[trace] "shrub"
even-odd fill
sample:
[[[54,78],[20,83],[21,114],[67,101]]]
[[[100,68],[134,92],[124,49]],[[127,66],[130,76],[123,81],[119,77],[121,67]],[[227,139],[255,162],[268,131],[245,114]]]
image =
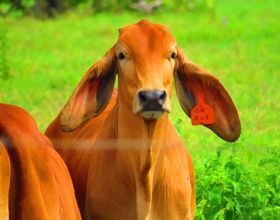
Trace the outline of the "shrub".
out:
[[[218,149],[216,156],[205,158],[203,165],[200,165],[196,170],[196,175],[197,206],[196,219],[224,219],[228,220],[235,219],[264,219],[275,220],[279,218],[280,214],[280,154],[276,150],[268,153],[267,158],[259,162],[259,166],[250,166],[240,159],[237,153],[231,152],[230,155],[224,155],[222,150]]]

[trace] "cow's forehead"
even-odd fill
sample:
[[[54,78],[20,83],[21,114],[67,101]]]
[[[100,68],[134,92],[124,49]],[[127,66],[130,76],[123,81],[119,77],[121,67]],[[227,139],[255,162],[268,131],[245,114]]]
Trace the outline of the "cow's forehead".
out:
[[[118,43],[124,44],[135,52],[135,48],[139,52],[143,51],[148,52],[146,51],[170,50],[171,48],[176,46],[176,41],[170,32],[165,26],[157,24],[153,24],[146,20],[142,20],[137,23],[130,25],[124,27],[120,29]]]

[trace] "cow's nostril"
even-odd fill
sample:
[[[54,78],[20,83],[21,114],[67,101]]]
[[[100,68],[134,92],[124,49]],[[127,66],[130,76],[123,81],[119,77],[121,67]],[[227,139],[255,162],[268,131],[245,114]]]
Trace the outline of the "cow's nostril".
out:
[[[166,97],[166,92],[164,91],[158,91],[159,95],[158,93],[159,100],[160,102],[164,102]]]
[[[145,104],[148,100],[147,94],[144,90],[143,92],[139,92],[138,97],[139,95],[139,99],[142,104]]]

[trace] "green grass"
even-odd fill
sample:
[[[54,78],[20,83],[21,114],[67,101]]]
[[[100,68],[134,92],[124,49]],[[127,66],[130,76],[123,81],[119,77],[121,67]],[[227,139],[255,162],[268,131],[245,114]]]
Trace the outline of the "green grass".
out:
[[[263,189],[267,189],[265,185],[270,183],[265,178],[268,170],[280,174],[279,167],[279,154],[270,154],[279,151],[280,129],[279,119],[280,105],[280,55],[280,33],[279,29],[280,13],[280,2],[276,0],[220,1],[216,2],[214,18],[208,11],[195,12],[160,12],[150,15],[135,13],[84,15],[80,13],[70,13],[52,20],[38,20],[28,17],[18,19],[12,18],[0,19],[0,28],[4,26],[8,32],[8,63],[11,76],[8,80],[0,80],[0,102],[15,104],[27,109],[34,117],[42,132],[60,110],[88,67],[103,55],[108,48],[117,40],[118,28],[145,18],[155,22],[164,24],[170,28],[178,42],[192,60],[208,69],[222,81],[234,100],[240,115],[242,123],[242,135],[238,142],[234,144],[225,143],[209,130],[200,126],[191,126],[190,121],[180,108],[175,96],[173,103],[173,110],[170,117],[191,153],[199,174],[205,175],[205,163],[216,161],[217,169],[226,172],[224,164],[220,166],[216,160],[222,160],[221,165],[238,157],[242,166],[242,173],[250,176],[252,170],[255,174],[250,181],[264,181]],[[260,161],[268,158],[277,160],[277,165],[272,168],[257,166]],[[276,175],[275,195],[279,199],[280,181],[279,176]],[[200,194],[198,210],[208,211],[201,205],[202,199]],[[262,218],[255,217],[250,219],[274,219],[270,216],[266,218],[265,214],[261,213]],[[219,220],[219,215],[209,213],[207,220],[215,216]],[[222,149],[222,157],[216,156],[217,149]],[[280,199],[273,203],[275,207],[280,207]],[[226,219],[231,219],[224,213]],[[260,192],[257,188],[253,192]],[[249,184],[248,187],[257,187]],[[203,180],[205,184],[209,180]],[[265,172],[262,174],[256,172]]]

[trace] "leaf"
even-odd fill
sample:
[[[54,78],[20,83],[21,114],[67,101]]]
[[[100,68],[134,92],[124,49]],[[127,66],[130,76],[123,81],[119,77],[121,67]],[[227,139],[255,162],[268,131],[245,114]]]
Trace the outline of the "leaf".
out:
[[[213,220],[223,220],[225,216],[225,208],[224,208],[220,210],[215,214],[215,215]]]

